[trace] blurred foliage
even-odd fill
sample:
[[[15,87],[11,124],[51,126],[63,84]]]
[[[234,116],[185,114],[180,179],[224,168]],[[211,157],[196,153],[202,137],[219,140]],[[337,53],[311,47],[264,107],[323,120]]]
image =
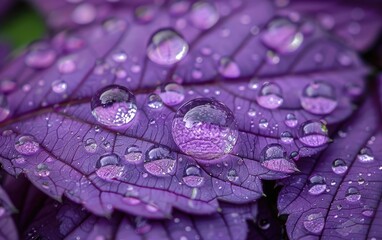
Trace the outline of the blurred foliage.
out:
[[[33,41],[39,39],[45,35],[46,29],[43,18],[27,1],[19,1],[13,0],[17,2],[12,5],[12,6],[3,17],[0,23],[0,39],[10,43],[15,50],[19,49],[23,47]]]

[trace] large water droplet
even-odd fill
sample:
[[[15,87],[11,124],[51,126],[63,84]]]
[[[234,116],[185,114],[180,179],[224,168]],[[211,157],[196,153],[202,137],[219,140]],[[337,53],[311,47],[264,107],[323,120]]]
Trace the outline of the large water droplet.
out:
[[[6,96],[0,93],[0,122],[4,121],[9,115],[10,113],[10,111],[7,99],[6,100]]]
[[[143,155],[142,152],[138,146],[134,145],[133,145],[131,146],[130,146],[126,149],[125,154],[124,156],[126,161],[130,163],[136,164],[141,163],[143,159],[142,156]]]
[[[288,160],[287,158],[287,154],[285,150],[281,145],[277,144],[268,144],[262,151],[260,155],[260,161],[261,165],[271,170],[276,171],[288,173],[291,173],[296,171],[296,167],[293,161]]]
[[[169,106],[173,106],[178,104],[182,102],[183,101],[185,96],[184,93],[184,88],[180,85],[176,83],[169,83],[165,85],[160,89],[159,95],[164,103]]]
[[[304,123],[303,123],[300,129],[299,134],[299,140],[306,145],[312,147],[317,147],[321,146],[325,144],[329,141],[328,135],[328,131],[325,124],[320,121],[309,121]]]
[[[325,180],[322,176],[317,175],[313,175],[309,180],[309,190],[308,190],[310,194],[314,195],[318,195],[322,193],[326,190],[327,186]]]
[[[284,121],[285,125],[291,128],[293,128],[297,126],[298,122],[297,118],[296,117],[293,113],[289,113],[289,115],[288,113]]]
[[[345,195],[346,200],[348,200],[350,202],[356,202],[360,200],[361,199],[361,195],[358,189],[354,187],[349,187]]]
[[[58,71],[63,74],[67,74],[71,73],[75,71],[77,67],[76,63],[73,58],[73,57],[68,56],[70,57],[65,57],[59,60],[57,64]]]
[[[16,81],[12,79],[7,78],[4,78],[0,79],[0,92],[3,93],[8,93],[16,89],[17,85]]]
[[[97,13],[97,11],[95,7],[92,4],[88,3],[84,3],[79,5],[73,10],[71,18],[72,18],[72,21],[78,24],[88,24],[94,21],[96,17]]]
[[[160,96],[156,94],[150,94],[148,97],[148,101],[147,103],[148,107],[149,107],[153,109],[157,109],[162,108],[163,104],[163,102]]]
[[[334,90],[332,86],[327,83],[321,82],[315,82],[310,84],[304,89],[303,94],[300,99],[302,107],[307,111],[314,114],[327,114],[333,111],[336,107],[338,103],[337,102]]]
[[[266,30],[262,34],[261,39],[264,44],[268,47],[280,53],[285,53],[292,52],[296,50],[300,47],[302,43],[304,38],[303,34],[299,31],[298,26],[287,19],[283,18],[279,18],[281,19],[276,19],[271,22],[268,26]]]
[[[39,144],[35,139],[33,136],[27,135],[23,135],[22,137],[21,135],[15,143],[15,149],[20,153],[26,155],[31,155],[36,153],[40,148]]]
[[[191,187],[200,187],[204,182],[204,178],[201,174],[201,170],[197,166],[191,165],[185,169],[185,172],[183,178],[182,178],[184,183],[188,186]]]
[[[96,172],[97,176],[105,180],[109,180],[117,178],[121,176],[123,172],[123,166],[120,165],[120,160],[119,156],[113,153],[112,153],[101,156],[97,163],[97,168]]]
[[[305,229],[312,233],[318,234],[319,233],[323,230],[325,223],[324,217],[323,217],[322,213],[318,213],[314,214],[311,214],[307,216],[305,221],[303,223]]]
[[[219,69],[218,69],[221,75],[227,78],[234,78],[240,76],[240,71],[239,67],[236,62],[235,62],[231,59],[227,57],[223,57],[220,61]]]
[[[173,158],[171,153],[169,149],[164,147],[158,146],[153,146],[152,148],[147,151],[145,160],[144,167],[146,171],[153,175],[161,177],[162,176],[166,176],[173,175],[175,171],[176,165],[176,160]]]
[[[172,127],[172,134],[176,143],[182,151],[191,156],[199,159],[210,160],[222,157],[222,156],[231,152],[236,143],[238,135],[238,131],[232,111],[226,106],[224,104],[213,99],[205,98],[198,98],[188,102],[179,108],[173,120]]]
[[[283,103],[282,92],[281,94],[281,89],[277,84],[273,83],[265,83],[262,87],[256,99],[259,105],[265,108],[271,109],[275,109],[279,107]]]
[[[42,68],[46,68],[48,67],[55,61],[56,57],[56,52],[48,46],[45,44],[38,44],[34,46],[33,46],[30,51],[26,54],[25,59],[25,64],[30,67],[39,69]]]
[[[357,157],[360,162],[364,162],[365,163],[374,161],[374,157],[372,152],[370,148],[366,147],[362,148],[357,156]]]
[[[219,18],[219,14],[216,9],[214,5],[208,2],[207,2],[200,1],[193,4],[191,13],[190,15],[193,25],[200,29],[208,29],[215,25]]]
[[[181,60],[185,57],[187,53],[189,48],[188,44],[179,34],[174,31],[170,29],[162,29],[155,33],[152,37],[148,46],[147,50],[147,54],[150,60],[158,64],[163,65],[171,65]]]
[[[97,150],[98,146],[95,140],[96,139],[90,138],[88,138],[84,143],[84,147],[87,152],[91,153],[95,153]]]
[[[347,166],[345,161],[341,159],[337,159],[333,161],[332,165],[332,169],[334,173],[338,174],[342,174],[346,172],[348,168],[348,166]]]
[[[110,85],[98,91],[96,95],[92,98],[91,107],[93,116],[102,124],[113,127],[126,125],[132,121],[136,115],[137,108],[134,95],[126,88],[121,86],[115,85]]]

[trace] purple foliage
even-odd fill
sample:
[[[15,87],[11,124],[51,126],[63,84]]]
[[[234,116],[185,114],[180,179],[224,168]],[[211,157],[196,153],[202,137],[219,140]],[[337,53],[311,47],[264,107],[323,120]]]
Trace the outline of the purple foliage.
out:
[[[191,11],[173,13],[160,8],[142,22],[130,8],[122,8],[115,12],[115,17],[101,25],[97,24],[74,31],[60,33],[49,40],[32,44],[28,50],[1,72],[1,78],[11,79],[12,87],[6,89],[0,116],[4,120],[1,124],[1,163],[11,175],[24,172],[37,187],[57,200],[64,195],[96,214],[107,215],[115,208],[131,213],[153,218],[161,218],[170,214],[173,207],[192,213],[199,214],[215,212],[218,207],[217,199],[235,203],[245,203],[258,199],[262,194],[260,179],[280,179],[297,170],[294,161],[301,157],[310,156],[325,148],[328,140],[328,127],[340,123],[352,113],[353,102],[363,91],[363,77],[367,71],[354,52],[332,39],[312,22],[302,18],[295,23],[288,19],[275,16],[273,6],[267,1],[246,1],[239,5],[223,1],[201,7],[194,5]],[[213,97],[233,113],[237,126],[237,137],[218,159],[202,159],[196,155],[185,155],[174,142],[171,131],[174,114],[181,104],[200,97]],[[210,124],[215,124],[212,112],[209,118],[183,116],[196,122],[195,135],[190,136],[216,134],[223,139],[226,126],[221,122],[210,130]],[[283,49],[276,48],[271,37],[275,34],[284,34]],[[214,19],[207,16],[202,22],[193,14],[203,14],[203,10],[215,15]],[[112,84],[123,86],[129,90],[109,91]],[[205,121],[207,130],[198,129],[198,121]]]
[[[256,215],[257,210],[255,205],[248,205],[238,206],[223,204],[222,208],[219,213],[206,216],[193,216],[178,212],[174,212],[172,220],[166,220],[158,221],[127,215],[115,214],[109,219],[98,217],[87,212],[79,205],[66,201],[62,204],[57,203],[52,200],[48,200],[36,215],[31,224],[25,232],[25,237],[32,239],[38,238],[47,239],[74,239],[78,238],[85,239],[125,239],[144,240],[189,239],[202,239],[206,240],[219,239],[230,239],[235,240],[246,239],[247,229],[246,225],[246,220],[253,219]]]
[[[17,240],[18,238],[18,233],[14,222],[11,215],[15,213],[16,212],[15,208],[12,203],[7,194],[1,186],[0,188],[0,239],[7,240]]]
[[[381,214],[382,188],[382,154],[380,146],[382,142],[380,101],[376,98],[367,100],[349,122],[339,130],[333,144],[328,147],[317,160],[309,159],[302,163],[302,173],[294,176],[284,181],[285,186],[279,196],[278,206],[281,214],[289,214],[286,225],[289,239],[300,239],[304,238],[315,239],[323,238],[370,239],[378,239],[381,234],[380,226],[382,218]]]

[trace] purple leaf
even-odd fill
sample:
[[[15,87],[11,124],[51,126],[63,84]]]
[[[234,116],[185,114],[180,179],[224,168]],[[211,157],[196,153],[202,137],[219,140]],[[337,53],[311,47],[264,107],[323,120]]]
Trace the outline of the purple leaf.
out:
[[[15,83],[13,88],[7,88],[0,115],[4,120],[0,125],[1,163],[10,174],[24,173],[39,189],[59,200],[63,194],[98,215],[110,214],[114,208],[134,214],[158,219],[171,214],[172,207],[197,214],[213,213],[218,209],[218,200],[234,203],[248,203],[262,196],[261,179],[280,179],[295,171],[295,160],[318,153],[325,148],[329,139],[327,127],[340,123],[352,113],[354,101],[364,90],[363,78],[367,71],[354,52],[338,43],[311,22],[302,19],[297,23],[274,15],[273,6],[267,1],[247,1],[240,5],[224,1],[205,6],[195,5],[191,11],[175,15],[166,11],[167,5],[157,10],[151,19],[144,23],[133,15],[129,8],[119,8],[115,17],[102,25],[96,24],[68,33],[61,33],[49,40],[33,44],[26,53],[3,69],[0,79],[9,79],[7,83]],[[276,33],[285,34],[284,50],[277,49],[269,36]],[[214,18],[207,17],[201,22],[193,14],[203,15],[203,11],[216,14]],[[308,32],[299,27],[307,24],[311,27]],[[194,100],[203,97],[209,100]]]
[[[342,127],[334,141],[322,154],[316,161],[312,160],[303,161],[302,173],[285,180],[285,186],[279,196],[278,206],[281,214],[289,214],[286,224],[288,235],[291,239],[325,239],[329,238],[364,239],[377,239],[381,234],[380,228],[381,222],[382,180],[382,154],[381,150],[382,134],[380,126],[381,118],[380,103],[369,98],[346,125]]]
[[[253,219],[256,215],[256,207],[248,205],[238,206],[223,204],[220,212],[207,216],[193,216],[178,212],[174,212],[173,218],[169,220],[148,220],[141,217],[136,217],[128,215],[123,216],[117,213],[110,219],[95,216],[87,212],[80,206],[65,200],[63,204],[59,204],[49,199],[44,206],[35,217],[25,234],[28,238],[59,239],[72,239],[76,238],[87,239],[126,239],[126,237],[136,240],[141,239],[153,239],[157,240],[174,239],[227,239],[235,240],[246,239],[247,231],[247,227],[246,220]]]
[[[18,238],[18,233],[14,222],[11,215],[16,212],[16,210],[13,205],[7,194],[1,186],[0,189],[0,239],[9,240],[17,240]]]
[[[382,22],[382,8],[379,0],[354,1],[356,0],[346,1],[340,0],[330,1],[312,0],[314,1],[291,0],[289,5],[284,6],[284,1],[280,1],[280,11],[284,14],[299,17],[298,14],[316,19],[324,29],[326,29],[341,39],[351,47],[360,51],[365,51],[373,44],[381,32]]]

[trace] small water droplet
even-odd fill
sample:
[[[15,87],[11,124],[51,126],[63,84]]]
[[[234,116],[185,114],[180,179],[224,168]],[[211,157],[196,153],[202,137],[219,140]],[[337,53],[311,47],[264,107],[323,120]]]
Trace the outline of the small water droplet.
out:
[[[113,127],[122,126],[126,125],[132,121],[136,115],[137,108],[134,95],[126,88],[121,86],[115,85],[110,85],[98,91],[92,99],[91,105],[92,113],[96,120],[102,124]]]
[[[329,141],[328,135],[328,131],[325,124],[320,121],[308,121],[304,123],[303,123],[300,129],[299,134],[299,140],[306,145],[312,147],[317,147],[321,146],[325,144]]]
[[[366,205],[363,207],[362,214],[363,215],[367,217],[372,217],[374,214],[374,209]]]
[[[280,140],[284,143],[288,144],[292,143],[294,139],[292,134],[290,132],[286,131],[285,131],[283,132],[282,132],[280,136]]]
[[[164,147],[158,146],[153,146],[152,148],[147,151],[145,160],[144,167],[146,171],[155,176],[159,177],[173,175],[175,171],[176,165],[176,160],[173,158],[171,153],[169,149]]]
[[[266,120],[268,119],[260,119],[259,123],[259,127],[262,129],[267,129],[269,124],[270,123]]]
[[[15,149],[20,153],[26,155],[30,155],[34,154],[40,149],[40,145],[37,142],[33,136],[28,135],[24,135],[20,137],[19,137],[17,141],[15,143]]]
[[[219,158],[226,154],[231,152],[236,143],[238,135],[238,132],[236,124],[232,111],[222,103],[210,98],[197,98],[186,103],[180,107],[174,117],[172,125],[172,134],[176,143],[182,151],[191,156],[199,159],[208,160]]]
[[[85,141],[84,146],[85,150],[90,153],[95,153],[97,150],[98,145],[97,145],[96,141],[92,138],[89,138]]]
[[[277,84],[273,83],[265,83],[262,87],[256,99],[258,104],[263,107],[269,109],[275,109],[279,107],[283,103],[282,92],[281,94],[281,89]]]
[[[266,59],[269,64],[271,64],[275,65],[281,62],[279,61],[281,60],[279,56],[279,54],[278,56],[275,52],[271,51],[267,51],[266,55]]]
[[[240,76],[240,71],[239,67],[236,62],[235,62],[231,59],[228,57],[222,57],[219,63],[219,69],[218,69],[221,75],[227,78],[234,78]]]
[[[48,177],[50,174],[50,170],[49,170],[47,165],[45,163],[41,163],[37,165],[35,172],[36,175],[42,177]]]
[[[342,174],[346,172],[348,168],[348,166],[347,166],[345,161],[341,159],[337,159],[333,161],[332,165],[332,169],[334,173],[338,174]]]
[[[127,53],[126,55],[125,51],[121,51],[117,52],[114,52],[116,53],[112,54],[112,58],[115,62],[120,63],[125,62],[127,59]]]
[[[314,114],[327,114],[331,112],[336,108],[338,103],[336,99],[335,93],[333,87],[327,83],[321,82],[313,82],[304,89],[303,94],[300,99],[302,107],[307,111]]]
[[[12,79],[6,78],[2,78],[4,79],[0,79],[0,92],[3,93],[8,93],[16,89],[17,85],[16,81]]]
[[[350,202],[356,202],[360,200],[361,199],[361,195],[358,189],[354,187],[349,187],[345,195],[346,200],[348,200]]]
[[[276,171],[288,173],[291,173],[296,171],[296,166],[293,161],[288,160],[286,156],[287,156],[287,154],[285,150],[281,145],[277,144],[268,144],[262,151],[260,155],[260,161],[261,165],[271,170]]]
[[[135,164],[141,163],[143,159],[142,156],[143,155],[141,150],[140,149],[137,145],[133,145],[131,146],[130,146],[126,149],[124,157],[127,162]]]
[[[66,91],[67,87],[67,83],[65,81],[61,80],[57,80],[52,82],[52,88],[53,92],[60,94],[60,93],[64,93]]]
[[[162,29],[155,33],[152,37],[149,45],[147,49],[147,54],[150,60],[158,64],[163,65],[171,65],[180,61],[186,56],[189,48],[188,44],[179,34],[174,31],[170,29]]]
[[[147,220],[141,217],[136,217],[135,220],[135,230],[137,233],[142,235],[148,233],[150,230],[151,232],[152,227],[148,222]]]
[[[262,219],[258,220],[258,225],[260,229],[265,230],[269,229],[271,225],[269,221],[267,220],[269,219]]]
[[[161,88],[159,92],[159,95],[165,105],[172,106],[179,104],[183,101],[185,96],[184,93],[184,88],[180,85],[176,83],[168,83]]]
[[[134,12],[135,17],[139,22],[143,23],[147,23],[153,20],[157,11],[156,12],[156,8],[150,5],[144,5],[136,8]]]
[[[293,128],[297,126],[298,122],[297,118],[296,117],[293,113],[288,113],[290,114],[287,114],[285,119],[284,121],[285,125],[291,128]]]
[[[6,96],[0,93],[0,122],[4,121],[9,115],[10,113],[10,111],[8,103]]]
[[[96,172],[97,176],[105,180],[111,180],[117,178],[121,176],[123,172],[124,167],[120,165],[120,160],[119,156],[113,153],[109,153],[100,157],[97,163],[96,169],[97,168]]]
[[[204,182],[204,178],[201,174],[201,169],[194,165],[189,165],[185,170],[185,172],[183,178],[182,178],[184,183],[188,186],[191,187],[201,187]]]
[[[322,176],[317,175],[313,175],[309,180],[309,190],[308,190],[310,194],[314,195],[318,195],[322,193],[326,190],[327,186],[325,180]]]
[[[274,20],[269,24],[267,28],[262,34],[261,39],[264,44],[268,47],[280,53],[287,53],[296,51],[300,47],[303,42],[304,38],[303,34],[299,31],[298,26],[287,19],[283,18],[279,18]]]
[[[209,2],[199,1],[193,4],[190,16],[192,22],[194,26],[200,29],[208,29],[215,25],[219,18],[219,14],[217,10],[213,4]]]
[[[236,170],[234,169],[230,169],[227,173],[227,179],[232,182],[234,182],[238,181],[239,177]]]
[[[374,161],[374,156],[370,148],[366,147],[362,148],[357,156],[358,160],[361,162],[366,163]]]
[[[148,100],[147,104],[150,108],[155,109],[159,109],[163,107],[163,102],[160,96],[156,94],[151,94],[148,96]]]
[[[66,74],[74,72],[76,70],[77,66],[73,58],[74,57],[65,57],[61,59],[57,62],[57,67],[59,72],[63,74]]]
[[[22,156],[18,156],[16,157],[11,160],[13,164],[14,163],[19,164],[24,164],[25,162],[25,158]]]
[[[312,233],[318,234],[319,233],[323,230],[325,223],[324,217],[323,217],[322,213],[318,213],[314,214],[311,214],[307,216],[305,221],[303,223],[305,229]]]
[[[73,22],[77,23],[78,24],[88,24],[94,21],[96,17],[97,13],[97,11],[95,7],[92,4],[88,3],[84,3],[79,5],[73,10],[71,17]]]
[[[31,47],[30,51],[26,54],[25,59],[25,64],[30,67],[40,69],[49,67],[55,61],[56,57],[56,52],[51,48],[47,45],[42,43],[41,44],[37,44]]]

